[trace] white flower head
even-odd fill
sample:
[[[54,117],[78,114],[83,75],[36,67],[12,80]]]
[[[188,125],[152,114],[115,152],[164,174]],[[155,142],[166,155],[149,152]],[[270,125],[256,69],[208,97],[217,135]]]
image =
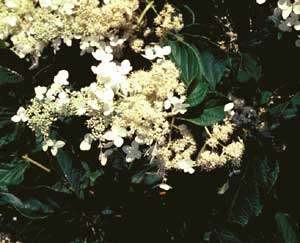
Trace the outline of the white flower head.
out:
[[[11,120],[16,123],[20,122],[21,121],[25,122],[29,120],[28,116],[27,116],[25,108],[21,106],[17,111],[17,114],[11,117]]]
[[[175,96],[172,95],[174,94],[170,94],[169,93],[168,98],[164,103],[164,108],[167,110],[171,108],[172,108],[172,112],[178,114],[176,113],[184,114],[189,106],[189,104],[186,104],[184,103],[185,99],[184,97],[179,98]]]
[[[178,167],[184,171],[184,172],[192,174],[196,171],[195,170],[193,167],[195,163],[194,161],[190,160],[186,160],[178,162]]]
[[[44,96],[47,91],[47,87],[42,86],[38,86],[34,88],[35,94],[36,94],[36,98],[39,100],[43,100],[44,98]]]
[[[69,74],[67,70],[60,70],[54,78],[54,82],[62,86],[70,84],[69,83],[67,79],[69,78]]]
[[[65,142],[60,140],[53,140],[49,139],[47,140],[42,143],[42,147],[43,151],[47,151],[50,146],[51,150],[51,154],[54,156],[56,156],[59,148],[61,148],[65,146]]]
[[[126,162],[131,162],[135,160],[136,159],[140,159],[142,155],[141,151],[139,151],[139,145],[136,141],[132,141],[131,146],[126,145],[122,147],[123,152],[126,154]]]
[[[86,134],[85,135],[83,140],[80,144],[80,150],[85,151],[89,151],[91,149],[91,145],[93,141],[93,138],[91,134],[89,133],[88,133]]]
[[[103,137],[107,140],[109,141],[113,141],[116,147],[120,147],[122,146],[124,141],[123,137],[126,137],[127,133],[127,131],[126,129],[119,126],[113,125],[111,129],[111,130],[106,132]]]

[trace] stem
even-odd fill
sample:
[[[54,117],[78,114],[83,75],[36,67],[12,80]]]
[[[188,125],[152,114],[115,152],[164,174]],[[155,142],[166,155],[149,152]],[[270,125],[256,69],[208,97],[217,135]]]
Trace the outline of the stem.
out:
[[[50,169],[49,169],[43,165],[38,162],[34,160],[27,156],[29,155],[26,154],[22,156],[23,159],[28,161],[41,169],[47,172],[48,174],[50,171]]]
[[[174,125],[175,117],[173,117],[171,121],[170,130],[168,144],[170,144],[172,140],[172,130]]]
[[[137,23],[139,27],[141,23],[146,14],[149,10],[151,8],[153,8],[154,1],[150,1],[152,2],[148,2],[148,3],[145,9],[144,9],[137,22]]]

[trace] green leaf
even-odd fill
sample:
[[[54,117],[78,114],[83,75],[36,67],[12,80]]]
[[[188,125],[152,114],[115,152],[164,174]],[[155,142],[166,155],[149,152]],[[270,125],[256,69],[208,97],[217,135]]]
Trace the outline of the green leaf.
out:
[[[224,106],[218,106],[212,108],[204,109],[202,113],[199,117],[195,118],[188,118],[190,119],[182,118],[180,119],[188,121],[196,125],[203,126],[207,126],[212,125],[221,121],[225,118]]]
[[[94,184],[98,177],[101,177],[99,176],[103,175],[103,171],[102,170],[98,170],[98,169],[92,172],[89,165],[86,162],[82,161],[82,165],[85,170],[86,177],[89,178],[89,182],[90,186],[94,186]]]
[[[224,243],[243,243],[243,241],[242,241],[230,231],[226,229],[224,229],[220,232],[218,232],[219,237],[217,238],[221,239],[223,239],[219,241],[221,242]]]
[[[10,205],[13,207],[20,213],[24,216],[30,218],[43,218],[47,217],[50,213],[54,213],[56,209],[58,209],[59,206],[49,199],[46,199],[46,202],[43,202],[35,198],[31,198],[24,200],[22,200],[10,193],[2,192],[0,192],[0,206],[3,205]]]
[[[196,83],[197,81],[196,86],[193,90],[188,96],[186,102],[187,103],[192,107],[196,106],[202,103],[206,96],[208,89],[208,84],[202,80],[200,82],[197,78]]]
[[[206,51],[200,54],[201,61],[203,69],[203,74],[208,83],[211,90],[215,90],[216,86],[222,79],[224,75],[226,70],[228,70],[228,61],[224,59],[219,58],[211,53]]]
[[[264,91],[261,93],[260,104],[263,105],[264,105],[268,103],[270,99],[271,95],[272,97],[272,92],[270,91]]]
[[[7,47],[6,43],[4,42],[6,41],[0,40],[0,49],[3,49]]]
[[[193,46],[183,41],[178,41],[168,40],[167,43],[171,48],[172,50],[170,56],[170,58],[176,65],[181,71],[181,77],[184,83],[188,86],[192,83],[195,78],[201,76],[201,62],[198,50]]]
[[[0,66],[0,85],[7,84],[13,84],[18,83],[22,81],[23,81],[23,77],[19,74],[14,71],[11,70],[2,66]]]
[[[291,223],[288,215],[280,212],[278,212],[275,214],[275,218],[278,230],[283,243],[297,243],[300,241],[298,241],[296,232]]]
[[[29,165],[30,164],[24,161],[18,160],[17,162],[9,163],[0,163],[0,187],[12,186],[20,184],[24,179],[24,174]]]
[[[266,158],[262,159],[256,159],[250,164],[246,175],[242,180],[233,198],[234,198],[231,207],[231,211],[229,217],[231,221],[239,224],[245,226],[248,222],[252,216],[258,216],[261,212],[263,208],[263,201],[264,195],[268,194],[274,185],[276,181],[279,174],[279,167],[278,162],[271,162]]]
[[[69,184],[70,188],[76,195],[78,197],[82,199],[84,198],[84,189],[86,189],[88,185],[88,179],[85,174],[74,168],[74,165],[73,160],[70,154],[62,150],[60,150],[57,155],[57,160],[60,167],[63,173]]]
[[[238,81],[242,82],[246,82],[252,79],[256,80],[257,81],[261,79],[262,73],[262,69],[257,60],[253,58],[250,54],[246,53],[241,53],[241,57],[239,66],[237,76]]]

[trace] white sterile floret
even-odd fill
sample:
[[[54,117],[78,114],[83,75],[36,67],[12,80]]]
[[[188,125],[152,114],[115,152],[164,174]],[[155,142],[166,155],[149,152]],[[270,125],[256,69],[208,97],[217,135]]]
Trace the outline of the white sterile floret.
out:
[[[171,108],[172,108],[172,112],[176,114],[178,113],[183,114],[187,111],[187,109],[189,106],[189,104],[186,104],[184,103],[185,99],[186,98],[182,97],[180,99],[172,94],[170,94],[169,93],[168,98],[164,103],[164,108],[167,110]]]
[[[113,125],[115,126],[112,126],[111,130],[106,132],[103,137],[107,140],[109,141],[113,141],[115,146],[117,147],[121,147],[122,146],[124,141],[123,137],[126,137],[127,134],[127,130],[126,129],[119,126]]]
[[[259,4],[262,4],[266,2],[266,0],[257,0],[255,1]]]
[[[163,58],[171,53],[171,47],[169,46],[159,47],[161,46],[155,45],[154,47],[148,46],[145,47],[145,54],[141,56],[149,60],[153,60],[157,58]]]
[[[162,183],[158,185],[158,187],[166,191],[170,190],[171,188],[172,190],[172,186],[169,185],[165,183]]]
[[[132,141],[131,146],[126,145],[122,147],[123,152],[126,153],[126,160],[127,162],[131,162],[135,160],[136,159],[140,159],[142,155],[141,151],[139,151],[139,145],[136,141]]]
[[[155,55],[154,50],[152,47],[148,46],[146,46],[145,49],[145,54],[143,55],[142,56],[147,59],[150,60],[152,60],[156,59],[157,56]]]
[[[127,60],[124,60],[122,61],[120,67],[119,65],[119,70],[122,75],[126,75],[129,74],[132,69],[132,67],[129,60],[125,59]]]
[[[59,93],[57,101],[58,105],[61,106],[66,104],[69,103],[69,97],[67,93],[66,92],[63,92]]]
[[[62,86],[67,85],[70,83],[66,80],[69,78],[69,74],[67,70],[60,70],[54,78],[54,83],[56,83]]]
[[[104,5],[105,4],[109,4],[111,0],[103,0]]]
[[[83,141],[80,144],[80,150],[85,151],[87,151],[91,149],[91,145],[93,141],[93,138],[91,134],[90,133],[86,133],[88,134],[85,134]]]
[[[113,150],[111,149],[106,150],[104,153],[102,151],[99,156],[99,160],[102,166],[105,166],[107,164],[108,158],[113,152]]]
[[[38,100],[42,100],[44,99],[44,95],[45,95],[47,91],[47,87],[42,86],[38,86],[34,88],[34,89],[36,96],[35,96]]]
[[[192,174],[196,171],[195,170],[193,167],[195,164],[196,163],[192,160],[181,160],[183,161],[179,161],[178,164],[179,169],[182,169],[184,172]]]
[[[28,116],[27,116],[25,108],[21,106],[17,111],[17,114],[11,117],[11,119],[12,121],[17,123],[18,122],[22,121],[25,122],[29,120]]]
[[[96,51],[92,53],[93,56],[96,60],[104,62],[111,62],[113,59],[113,55],[111,53],[107,53],[105,50],[101,49],[97,49]]]
[[[163,58],[165,56],[170,55],[171,51],[171,47],[169,46],[159,47],[161,46],[155,45],[154,47],[155,53],[158,58]]]
[[[231,111],[234,107],[234,103],[232,102],[227,104],[224,106],[224,111],[227,112]]]
[[[60,140],[53,140],[49,139],[47,140],[42,143],[42,147],[43,151],[47,151],[49,147],[50,148],[52,149],[50,150],[52,155],[55,156],[56,156],[57,153],[59,148],[61,148],[65,146],[65,142]]]
[[[109,39],[110,39],[110,45],[113,47],[117,47],[115,46],[121,45],[128,39],[126,38],[119,38],[119,36],[115,35],[111,35]]]

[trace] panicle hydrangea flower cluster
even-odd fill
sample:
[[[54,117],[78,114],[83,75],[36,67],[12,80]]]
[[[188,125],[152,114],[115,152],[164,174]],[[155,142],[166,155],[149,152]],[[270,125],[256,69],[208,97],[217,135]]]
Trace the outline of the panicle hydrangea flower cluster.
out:
[[[232,161],[236,167],[240,163],[244,150],[243,140],[232,141],[234,126],[229,119],[213,127],[211,132],[207,129],[209,137],[200,151],[193,135],[185,124],[174,125],[176,116],[185,114],[190,106],[186,102],[186,87],[180,79],[180,73],[173,62],[166,58],[171,52],[171,48],[154,43],[145,44],[144,40],[136,38],[133,34],[129,37],[137,16],[135,14],[139,4],[138,0],[107,0],[103,1],[93,0],[38,0],[34,2],[27,0],[5,0],[0,3],[0,38],[10,38],[13,44],[13,50],[22,58],[28,54],[38,57],[45,46],[51,44],[57,51],[62,41],[71,46],[73,39],[79,39],[82,52],[90,52],[99,63],[91,67],[91,71],[96,75],[96,80],[78,90],[72,90],[69,85],[71,81],[67,70],[60,70],[54,78],[50,86],[38,86],[34,88],[35,96],[27,107],[20,107],[15,115],[10,119],[14,122],[23,122],[38,135],[43,137],[42,147],[43,151],[49,150],[54,157],[58,150],[65,146],[65,142],[52,137],[51,132],[56,121],[71,117],[82,117],[89,132],[80,139],[79,150],[88,151],[97,144],[99,149],[99,160],[103,166],[109,161],[109,157],[116,151],[121,152],[128,163],[147,157],[151,163],[157,163],[160,171],[176,169],[189,173],[194,173],[196,167],[206,170],[211,170]],[[178,30],[182,28],[182,15],[176,15],[173,7],[167,4],[154,22],[156,29],[155,34],[161,38],[168,30]],[[129,59],[122,59],[121,52],[117,51],[127,39],[131,48],[153,64],[148,70],[134,70]],[[232,103],[224,107],[225,112],[232,113]],[[17,19],[9,19],[5,22],[7,16]],[[9,24],[16,28],[6,28]],[[123,33],[122,37],[117,35]]]

